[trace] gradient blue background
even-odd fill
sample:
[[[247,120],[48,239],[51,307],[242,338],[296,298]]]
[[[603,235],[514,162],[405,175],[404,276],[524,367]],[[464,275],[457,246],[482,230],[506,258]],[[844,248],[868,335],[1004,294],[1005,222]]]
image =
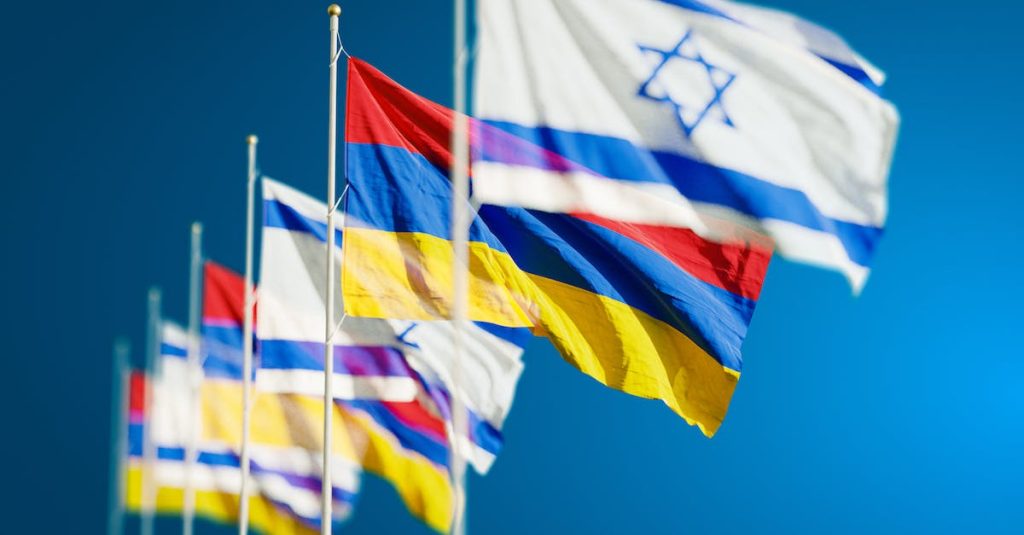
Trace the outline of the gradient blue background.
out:
[[[470,522],[473,533],[705,533],[1024,532],[1024,367],[1021,348],[1022,257],[1021,84],[1020,22],[1024,9],[1004,0],[950,1],[863,0],[856,2],[775,0],[771,3],[834,28],[891,75],[886,94],[900,107],[904,122],[892,174],[890,226],[865,294],[854,300],[840,276],[775,260],[745,348],[746,367],[726,423],[717,437],[709,441],[657,403],[635,399],[601,387],[564,364],[542,341],[534,344],[507,429],[507,447],[488,478],[471,478]],[[253,2],[6,4],[0,21],[3,200],[3,431],[3,533],[101,533],[106,516],[111,344],[116,334],[130,335],[137,349],[143,341],[145,290],[161,284],[170,316],[185,319],[189,222],[206,222],[208,255],[237,269],[242,265],[246,133],[259,133],[262,170],[320,197],[325,173],[327,53],[326,2]],[[439,1],[348,0],[342,24],[345,46],[421,94],[450,104],[450,5]],[[420,533],[387,484],[370,481],[349,529],[353,533]],[[173,534],[178,523],[168,518],[160,529]],[[200,533],[233,532],[204,525]]]

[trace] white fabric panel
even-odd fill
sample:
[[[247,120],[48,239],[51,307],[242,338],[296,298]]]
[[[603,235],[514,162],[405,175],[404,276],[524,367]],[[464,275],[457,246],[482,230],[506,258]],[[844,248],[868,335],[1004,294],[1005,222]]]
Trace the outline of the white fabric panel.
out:
[[[471,322],[466,327],[463,333],[464,352],[460,364],[461,381],[452,394],[459,395],[470,409],[499,429],[511,407],[517,383],[524,367],[521,357],[524,349],[491,334]],[[451,371],[454,365],[452,350],[453,330],[450,322],[424,322],[394,321],[395,330],[403,334],[403,339],[408,345],[404,349],[410,364],[434,384],[453,385]]]
[[[370,399],[378,397],[391,400],[410,401],[416,397],[419,387],[415,382],[403,377],[357,376],[350,376],[335,374],[333,381],[333,391],[335,399]],[[295,369],[260,369],[256,377],[256,387],[260,392],[286,394],[297,394],[322,397],[324,393],[324,380],[322,371]]]
[[[494,0],[480,4],[480,47],[474,88],[476,117],[628,139],[653,150],[674,152],[757,177],[771,183],[803,190],[826,216],[857,223],[881,226],[886,216],[885,189],[889,160],[898,120],[894,108],[804,48],[728,20],[650,0]],[[737,76],[723,96],[723,105],[736,128],[707,119],[687,139],[668,106],[636,96],[638,89],[656,67],[640,48],[641,44],[670,51],[689,29],[705,60]],[[689,95],[709,91],[705,73],[684,70],[669,73],[666,84],[681,84]],[[744,19],[756,19],[760,12],[749,9]],[[778,26],[775,13],[764,19]]]
[[[161,321],[161,342],[165,344],[181,350],[182,352],[187,351],[188,341],[188,336],[187,332],[184,328],[173,322],[167,321]]]
[[[640,151],[680,156],[702,165],[754,178],[742,180],[763,185],[741,195],[759,195],[773,189],[796,220],[779,224],[739,215],[726,219],[744,224],[750,232],[770,234],[784,256],[842,270],[856,287],[866,274],[866,267],[852,263],[849,251],[831,246],[838,241],[810,228],[820,226],[805,215],[816,210],[823,218],[870,227],[884,227],[888,209],[887,178],[899,122],[895,107],[822,58],[862,69],[877,84],[885,77],[855,53],[841,38],[817,25],[785,13],[719,0],[705,1],[704,5],[727,14],[727,18],[655,0],[489,0],[478,7],[478,48],[474,84],[474,116],[481,119],[629,142]],[[605,217],[690,228],[714,240],[721,231],[712,224],[722,207],[697,206],[677,193],[651,199],[674,187],[627,181],[644,176],[590,176],[581,171],[555,178],[488,162],[474,163],[474,192],[479,202],[552,211],[586,210]],[[780,227],[803,236],[773,235]],[[719,180],[711,170],[708,176],[693,176],[694,180]],[[672,180],[681,181],[691,177],[678,170]],[[604,161],[614,161],[615,154],[603,153]]]

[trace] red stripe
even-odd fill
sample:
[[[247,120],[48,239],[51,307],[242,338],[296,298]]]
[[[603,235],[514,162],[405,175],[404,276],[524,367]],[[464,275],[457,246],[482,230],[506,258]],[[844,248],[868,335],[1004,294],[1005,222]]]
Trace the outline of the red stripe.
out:
[[[654,225],[621,222],[586,213],[572,213],[574,217],[606,228],[656,251],[681,269],[703,281],[748,299],[757,300],[759,296],[771,257],[771,251],[747,243],[721,243],[705,240],[689,229]]]
[[[425,434],[431,435],[436,440],[443,443],[446,439],[444,424],[442,420],[438,417],[424,408],[417,400],[412,402],[381,402],[383,406],[407,426]]]
[[[421,155],[440,169],[447,170],[451,164],[450,138],[454,111],[420,96],[402,86],[366,62],[353,58],[349,64],[346,121],[346,142],[358,144],[374,144],[402,148],[414,154]],[[545,160],[547,168],[566,171],[575,170],[596,174],[556,153],[535,145],[495,127],[468,118],[470,145],[475,151],[483,148],[497,154],[504,152],[530,152]]]
[[[234,322],[241,327],[243,320],[245,286],[243,277],[225,267],[208,260],[204,265],[203,320],[215,320],[220,323],[227,322]]]
[[[132,371],[129,380],[129,408],[130,412],[143,412],[145,409],[145,404],[146,376],[144,372],[140,371]]]
[[[346,121],[346,142],[353,143],[377,144],[403,148],[415,154],[421,155],[437,166],[447,170],[451,163],[450,136],[453,112],[406,89],[370,65],[353,57],[349,62]]]

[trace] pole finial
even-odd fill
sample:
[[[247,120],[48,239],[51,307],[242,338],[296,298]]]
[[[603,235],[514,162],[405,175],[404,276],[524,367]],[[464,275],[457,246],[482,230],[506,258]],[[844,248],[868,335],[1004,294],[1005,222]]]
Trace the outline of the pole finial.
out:
[[[328,8],[328,12],[329,16],[333,16],[335,17],[340,16],[341,12],[341,7],[337,4],[331,4]]]
[[[251,134],[246,137],[246,141],[248,145],[256,145],[258,142],[258,138],[255,134]]]

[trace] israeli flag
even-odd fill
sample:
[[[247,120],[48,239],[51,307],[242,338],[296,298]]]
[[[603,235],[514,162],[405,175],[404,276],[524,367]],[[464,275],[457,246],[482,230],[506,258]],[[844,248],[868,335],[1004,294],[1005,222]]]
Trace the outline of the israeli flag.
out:
[[[463,327],[463,352],[457,376],[452,346],[452,325],[446,321],[415,322],[369,318],[347,317],[335,336],[335,399],[373,399],[397,402],[419,401],[448,419],[448,408],[433,405],[447,405],[452,394],[460,397],[469,411],[470,436],[457,446],[479,472],[486,474],[501,446],[500,430],[513,402],[516,386],[523,370],[522,353],[532,335],[528,329],[515,329],[470,322]],[[295,189],[268,178],[263,178],[265,219],[263,237],[257,330],[259,336],[261,364],[256,375],[257,390],[267,393],[323,396],[323,321],[326,285],[321,284],[326,267],[326,205]],[[341,266],[344,237],[338,225],[336,266]],[[343,318],[340,290],[335,318]],[[425,400],[425,388],[442,399]]]
[[[879,95],[884,77],[834,34],[797,17],[775,11],[717,0],[486,0],[478,6],[478,50],[474,83],[474,115],[482,121],[478,137],[485,146],[476,156],[473,172],[473,193],[480,202],[555,212],[587,212],[622,221],[690,228],[710,239],[751,241],[774,247],[785,257],[842,271],[857,291],[863,286],[887,216],[887,179],[899,121],[895,107]],[[541,152],[488,150],[485,144],[505,142],[509,134],[542,148]]]

